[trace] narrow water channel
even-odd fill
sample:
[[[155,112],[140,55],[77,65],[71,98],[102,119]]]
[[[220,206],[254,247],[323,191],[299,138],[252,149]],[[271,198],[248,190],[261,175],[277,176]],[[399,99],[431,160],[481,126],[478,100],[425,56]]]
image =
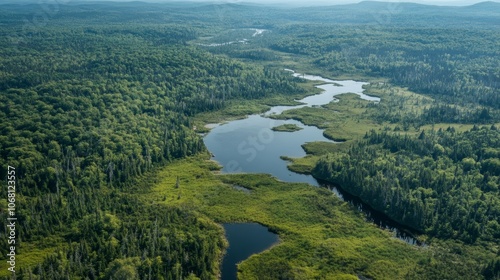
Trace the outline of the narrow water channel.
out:
[[[368,83],[349,80],[336,81],[317,76],[307,75],[296,73],[291,70],[285,70],[292,72],[294,76],[306,79],[324,82],[325,83],[316,87],[324,90],[319,94],[297,100],[303,104],[295,106],[274,106],[267,112],[261,115],[252,115],[245,119],[237,120],[213,127],[211,131],[204,137],[204,142],[209,151],[213,154],[213,158],[223,166],[222,173],[268,173],[282,181],[307,183],[315,186],[328,188],[341,199],[350,203],[365,214],[367,219],[382,228],[391,230],[395,237],[413,245],[420,245],[419,241],[412,237],[410,230],[400,225],[383,214],[374,210],[359,199],[326,182],[320,182],[310,175],[294,173],[287,168],[288,163],[280,158],[281,156],[296,157],[302,157],[306,155],[301,145],[305,143],[319,141],[334,142],[324,137],[323,130],[313,126],[308,126],[296,120],[276,120],[268,117],[274,114],[280,114],[284,111],[309,106],[318,106],[326,104],[335,100],[335,96],[344,93],[353,93],[359,95],[362,99],[379,102],[379,98],[364,94],[363,85]],[[302,130],[291,132],[275,132],[272,128],[284,124],[294,124],[302,128]],[[224,265],[236,269],[236,265],[237,261],[224,261]],[[234,273],[223,268],[222,273],[223,279],[236,279],[234,278],[225,278],[227,273]],[[235,229],[232,235],[239,234],[245,234],[244,230]],[[240,246],[229,241],[231,250],[236,250],[234,246]]]

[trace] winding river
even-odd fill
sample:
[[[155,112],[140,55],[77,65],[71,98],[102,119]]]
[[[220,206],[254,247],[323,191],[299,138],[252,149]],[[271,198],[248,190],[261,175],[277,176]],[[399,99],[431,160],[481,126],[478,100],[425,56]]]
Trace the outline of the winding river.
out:
[[[392,231],[395,237],[399,238],[410,244],[421,245],[418,241],[412,237],[409,230],[395,222],[382,213],[376,211],[357,198],[330,184],[319,181],[310,175],[295,173],[287,169],[288,163],[281,158],[281,156],[296,157],[302,157],[306,155],[301,145],[308,142],[320,141],[335,142],[324,137],[323,130],[313,126],[308,126],[296,120],[276,120],[269,117],[274,114],[280,114],[287,110],[305,107],[320,106],[336,100],[335,96],[345,93],[354,93],[363,99],[379,103],[380,98],[366,95],[363,88],[367,83],[350,80],[336,81],[317,76],[296,73],[292,70],[284,69],[293,75],[304,79],[325,82],[317,87],[323,90],[320,94],[309,96],[297,101],[302,105],[292,106],[275,106],[262,115],[252,115],[244,119],[232,121],[221,125],[216,125],[204,138],[205,145],[213,155],[213,159],[219,162],[223,166],[222,173],[268,173],[282,181],[307,183],[315,186],[328,188],[341,199],[352,204],[366,215],[367,220],[371,221],[381,227]],[[294,124],[303,129],[293,132],[275,132],[272,128],[283,124]],[[231,262],[223,267],[235,267],[240,260],[225,260],[224,263]],[[223,276],[228,273],[233,273],[223,269],[222,273],[223,279],[230,279]]]
[[[233,41],[224,42],[220,43],[211,43],[209,44],[199,43],[196,45],[207,47],[218,47],[230,45],[235,44],[248,44],[249,40],[250,39],[245,38],[244,39]],[[256,36],[260,35],[269,30],[263,29],[258,29],[252,28],[250,29],[255,31],[254,32],[252,35],[252,37],[256,37]]]

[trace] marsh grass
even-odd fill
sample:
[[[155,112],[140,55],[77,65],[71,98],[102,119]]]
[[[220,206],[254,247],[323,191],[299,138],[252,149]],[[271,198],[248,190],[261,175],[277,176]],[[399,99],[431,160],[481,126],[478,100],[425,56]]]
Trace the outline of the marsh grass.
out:
[[[300,127],[295,124],[282,124],[284,125],[277,126],[272,128],[273,131],[284,132],[293,132],[302,130],[303,128]]]
[[[266,226],[279,235],[281,242],[270,249],[251,257],[239,265],[239,279],[262,279],[263,275],[274,275],[276,266],[283,270],[279,273],[293,273],[299,279],[333,279],[338,276],[348,277],[360,274],[379,279],[402,278],[416,263],[425,254],[423,249],[411,246],[392,237],[391,233],[380,229],[374,225],[365,221],[363,215],[347,203],[341,201],[332,193],[325,189],[317,188],[304,184],[280,182],[269,175],[257,174],[218,175],[213,173],[214,162],[198,157],[176,161],[159,172],[158,181],[150,192],[144,193],[141,198],[147,201],[194,210],[209,219],[219,223],[236,222],[255,222]],[[234,184],[252,191],[244,192],[233,189]],[[177,176],[180,180],[179,188],[175,188]],[[372,265],[378,261],[385,266]]]

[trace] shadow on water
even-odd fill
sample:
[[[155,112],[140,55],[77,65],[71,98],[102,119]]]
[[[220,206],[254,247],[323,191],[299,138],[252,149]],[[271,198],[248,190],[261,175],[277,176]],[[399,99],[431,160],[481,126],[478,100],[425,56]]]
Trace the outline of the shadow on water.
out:
[[[269,231],[268,228],[256,223],[228,223],[223,225],[227,239],[229,243],[229,247],[227,250],[222,263],[221,276],[221,280],[237,280],[237,264],[254,254],[259,253],[271,247],[271,246],[279,241],[278,235]]]
[[[317,179],[316,178],[320,187],[327,188],[343,201],[347,202],[355,207],[359,211],[364,213],[367,221],[371,222],[383,229],[393,232],[394,236],[395,237],[411,245],[420,246],[428,246],[423,242],[419,241],[415,236],[417,232],[416,231],[393,220],[385,214],[372,208],[372,207],[362,201],[360,198],[348,193],[338,186],[336,186],[329,182]]]

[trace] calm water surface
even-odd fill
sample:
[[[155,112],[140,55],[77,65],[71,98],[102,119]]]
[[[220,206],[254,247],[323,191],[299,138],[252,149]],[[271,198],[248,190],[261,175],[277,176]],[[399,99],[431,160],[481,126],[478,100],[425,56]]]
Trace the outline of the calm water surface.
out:
[[[237,280],[237,269],[236,264],[246,259],[252,255],[263,251],[270,247],[274,244],[278,242],[278,235],[269,232],[267,228],[259,224],[253,223],[230,223],[226,224],[222,224],[225,230],[227,240],[229,241],[229,246],[224,257],[222,265],[222,275],[221,280]]]
[[[205,145],[214,156],[213,159],[219,162],[223,167],[222,172],[229,173],[268,173],[283,181],[290,182],[303,182],[318,186],[317,182],[312,176],[294,173],[287,169],[287,162],[281,159],[280,156],[301,157],[306,155],[301,146],[305,143],[319,141],[334,142],[323,136],[323,130],[313,126],[308,126],[294,120],[275,120],[268,117],[273,114],[280,114],[284,111],[309,106],[318,106],[327,104],[334,100],[334,96],[344,93],[356,93],[363,99],[379,102],[381,99],[363,94],[363,87],[366,83],[349,80],[345,81],[335,81],[315,76],[294,73],[293,75],[307,79],[322,81],[329,84],[317,86],[324,91],[320,94],[307,97],[298,101],[304,104],[296,106],[275,106],[263,115],[252,115],[245,119],[232,121],[213,128],[204,138]],[[304,129],[294,132],[277,132],[270,130],[274,127],[283,124],[295,124]]]

